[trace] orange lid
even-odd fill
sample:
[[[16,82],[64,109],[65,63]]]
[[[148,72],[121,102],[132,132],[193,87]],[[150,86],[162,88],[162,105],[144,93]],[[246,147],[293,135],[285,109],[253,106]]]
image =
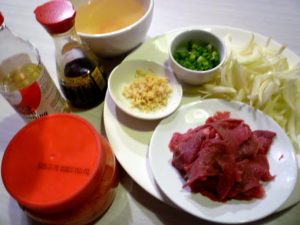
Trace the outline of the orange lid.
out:
[[[63,33],[67,31],[73,27],[75,22],[75,18],[76,12],[71,2],[67,0],[51,0],[37,7],[34,11],[37,20],[50,34],[54,34]]]
[[[105,151],[103,150],[101,140],[96,130],[85,120],[76,115],[60,113],[62,114],[52,114],[33,121],[20,130],[10,142],[4,154],[2,162],[2,177],[4,185],[10,194],[23,206],[30,209],[41,212],[57,212],[69,208],[81,203],[96,187],[103,174],[105,162]]]

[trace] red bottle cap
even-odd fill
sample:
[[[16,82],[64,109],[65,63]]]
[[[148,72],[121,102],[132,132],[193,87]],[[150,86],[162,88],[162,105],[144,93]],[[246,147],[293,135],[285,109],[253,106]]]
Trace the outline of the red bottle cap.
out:
[[[93,192],[102,178],[104,173],[105,163],[105,150],[102,146],[102,142],[98,133],[87,121],[77,116],[70,114],[52,114],[36,120],[28,124],[19,131],[10,142],[3,156],[1,172],[4,185],[10,194],[24,207],[36,212],[47,213],[59,212],[80,205]]]
[[[4,17],[1,11],[0,12],[0,26],[2,26],[4,21]]]
[[[71,2],[67,0],[54,0],[46,3],[37,7],[34,12],[37,20],[50,34],[57,34],[66,32],[74,26],[75,20],[76,11],[75,11]]]

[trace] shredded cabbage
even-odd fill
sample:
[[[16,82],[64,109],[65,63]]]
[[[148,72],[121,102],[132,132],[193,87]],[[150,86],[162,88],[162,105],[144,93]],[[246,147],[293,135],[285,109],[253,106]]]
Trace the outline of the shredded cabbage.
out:
[[[268,39],[265,45],[259,45],[256,41],[253,33],[248,42],[243,46],[239,46],[233,45],[232,38],[230,35],[226,35],[225,42],[228,52],[227,59],[218,76],[213,80],[200,87],[192,89],[192,92],[196,92],[201,94],[201,98],[222,98],[230,100],[236,100],[241,101],[261,110],[273,118],[287,133],[294,146],[296,151],[300,154],[300,62],[293,68],[289,68],[288,59],[282,53],[286,47],[284,45],[277,49],[272,49],[269,45],[272,39]]]

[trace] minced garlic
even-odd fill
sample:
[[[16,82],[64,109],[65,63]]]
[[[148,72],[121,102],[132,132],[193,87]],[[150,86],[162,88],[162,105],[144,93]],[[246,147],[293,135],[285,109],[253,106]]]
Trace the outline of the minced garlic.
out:
[[[152,71],[148,70],[147,71],[137,69],[135,75],[136,79],[129,85],[125,87],[122,94],[127,98],[131,100],[131,106],[137,108],[142,111],[148,112],[150,111],[154,111],[167,105],[169,96],[172,92],[172,89],[167,78],[155,75]]]

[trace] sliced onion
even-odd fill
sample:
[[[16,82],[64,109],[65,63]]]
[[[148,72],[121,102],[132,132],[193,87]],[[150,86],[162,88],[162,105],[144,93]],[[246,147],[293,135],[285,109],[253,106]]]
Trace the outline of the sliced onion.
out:
[[[289,68],[288,59],[282,53],[286,48],[285,44],[277,49],[270,48],[271,38],[267,39],[265,45],[259,45],[255,40],[253,33],[247,43],[243,46],[235,46],[232,37],[230,34],[225,37],[225,43],[228,49],[227,61],[220,71],[220,76],[199,88],[197,92],[202,94],[202,98],[222,98],[242,101],[251,105],[263,111],[272,117],[286,131],[299,154],[300,152],[300,62],[293,68]]]

